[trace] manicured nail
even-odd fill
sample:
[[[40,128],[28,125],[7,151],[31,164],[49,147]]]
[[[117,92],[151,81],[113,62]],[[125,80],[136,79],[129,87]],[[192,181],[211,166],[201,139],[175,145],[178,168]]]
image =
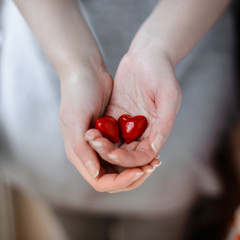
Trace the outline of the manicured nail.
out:
[[[120,159],[114,154],[110,154],[109,152],[108,157],[112,160],[114,160],[114,162],[120,164]]]
[[[98,147],[102,146],[102,143],[97,141],[91,141],[91,144],[96,147]]]
[[[152,173],[155,169],[153,167],[152,169],[149,169],[145,172],[149,173]]]
[[[133,182],[140,178],[144,173],[145,172],[137,172],[135,176],[132,180],[132,182]]]
[[[94,178],[95,178],[99,175],[99,171],[91,160],[89,160],[89,161],[85,163],[86,168],[90,175]]]
[[[94,138],[94,136],[90,135],[89,136],[87,132],[85,135],[85,140],[93,140]]]
[[[157,163],[159,164],[154,164],[153,167],[155,169],[159,167],[162,163],[162,162]]]
[[[117,158],[118,157],[114,154],[108,154],[108,157],[113,160],[116,160]]]
[[[155,137],[155,138],[151,145],[152,148],[154,152],[158,153],[158,151],[159,151],[163,140],[163,136],[159,134]]]

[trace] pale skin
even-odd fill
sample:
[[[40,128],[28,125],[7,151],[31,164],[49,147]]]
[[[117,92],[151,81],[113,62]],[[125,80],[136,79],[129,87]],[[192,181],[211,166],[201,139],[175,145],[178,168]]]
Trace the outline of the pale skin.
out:
[[[80,10],[75,0],[14,0],[30,26],[45,53],[55,68],[60,78],[61,86],[60,124],[68,159],[74,165],[89,184],[98,191],[111,193],[130,190],[140,186],[160,164],[156,158],[158,153],[171,131],[181,103],[181,90],[175,75],[175,66],[192,48],[213,24],[228,4],[229,0],[161,0],[151,14],[145,21],[134,38],[128,51],[120,62],[113,84],[112,77],[108,74],[96,42],[83,18]],[[149,124],[147,129],[140,139],[130,144],[115,145],[102,136],[97,129],[89,129],[98,117],[106,113],[116,118],[125,113],[133,115],[143,115],[147,117]]]

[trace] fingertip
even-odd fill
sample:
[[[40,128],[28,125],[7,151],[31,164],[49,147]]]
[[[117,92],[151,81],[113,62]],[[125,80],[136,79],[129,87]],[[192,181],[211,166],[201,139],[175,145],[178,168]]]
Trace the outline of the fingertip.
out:
[[[141,178],[144,174],[144,173],[142,170],[141,172],[137,172],[133,178],[132,181],[133,182]]]
[[[159,162],[153,165],[153,166],[155,169],[161,166],[162,164],[162,162],[160,160]]]
[[[107,139],[103,137],[97,137],[93,140],[89,141],[89,143],[91,146],[101,157],[102,158],[107,161],[110,160],[110,161],[112,160],[115,161],[110,163],[115,163],[117,162],[108,157],[108,153],[116,148],[112,142],[111,142]]]
[[[151,144],[151,147],[154,152],[157,153],[159,152],[161,147],[163,143],[164,138],[163,137],[161,134],[157,134]]]
[[[143,171],[148,175],[150,174],[155,170],[153,166],[149,165],[151,166],[146,166]]]
[[[84,163],[86,169],[89,174],[92,178],[97,178],[97,175],[98,177],[100,171],[99,170],[98,168],[100,167],[98,166],[93,162],[95,161],[89,160],[88,161]]]
[[[110,153],[106,155],[108,156],[108,158],[114,161],[117,161],[115,160],[119,161],[118,158],[119,157],[115,154]]]
[[[160,166],[161,166],[162,162],[160,161],[158,160],[160,159],[153,159],[151,163],[150,164],[153,168],[154,170]]]
[[[88,130],[87,130],[84,136],[85,140],[89,141],[93,140],[97,137],[101,137],[102,135],[99,130],[95,129],[90,129]]]

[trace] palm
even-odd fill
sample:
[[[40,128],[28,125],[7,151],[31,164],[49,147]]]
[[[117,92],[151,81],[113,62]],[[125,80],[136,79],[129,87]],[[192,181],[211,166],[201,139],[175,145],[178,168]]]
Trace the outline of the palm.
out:
[[[148,121],[148,127],[140,138],[131,144],[123,144],[119,147],[123,148],[127,148],[129,150],[137,149],[138,147],[142,147],[146,148],[149,144],[148,142],[149,132],[157,117],[157,108],[154,101],[155,98],[154,93],[149,85],[150,82],[154,76],[151,76],[154,71],[154,67],[149,66],[145,66],[146,68],[140,67],[141,63],[137,63],[131,59],[127,58],[122,60],[119,66],[114,83],[113,91],[111,99],[106,114],[114,117],[117,119],[123,114],[130,114],[131,116],[142,115],[146,117]]]
[[[117,163],[113,160],[118,160],[117,164],[126,167],[141,166],[146,164],[152,160],[156,155],[151,146],[151,143],[157,131],[161,131],[161,133],[164,137],[166,139],[172,128],[180,102],[179,86],[176,80],[173,68],[169,61],[161,56],[153,55],[148,55],[142,56],[135,54],[130,54],[125,56],[120,63],[116,75],[111,99],[105,115],[110,115],[117,119],[123,114],[129,114],[133,116],[138,115],[144,115],[148,121],[148,127],[141,137],[135,141],[129,144],[122,143],[117,147],[105,139],[99,137],[98,141],[102,141],[104,148],[104,152],[113,155],[115,159],[108,158],[109,156],[98,151],[99,149],[95,148],[102,158],[112,163]]]

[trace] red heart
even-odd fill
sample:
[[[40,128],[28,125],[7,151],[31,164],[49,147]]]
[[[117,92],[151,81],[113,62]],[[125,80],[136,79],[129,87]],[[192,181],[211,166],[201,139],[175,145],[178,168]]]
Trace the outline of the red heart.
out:
[[[117,121],[112,117],[110,116],[104,116],[106,117],[99,118],[96,120],[95,127],[97,129],[102,133],[103,137],[105,137],[107,138],[114,143],[120,142],[119,141],[119,130]]]
[[[140,115],[133,117],[127,114],[123,114],[118,120],[119,125],[120,127],[121,135],[125,142],[128,144],[130,143],[139,137],[140,137],[147,127],[147,120],[144,116]]]

